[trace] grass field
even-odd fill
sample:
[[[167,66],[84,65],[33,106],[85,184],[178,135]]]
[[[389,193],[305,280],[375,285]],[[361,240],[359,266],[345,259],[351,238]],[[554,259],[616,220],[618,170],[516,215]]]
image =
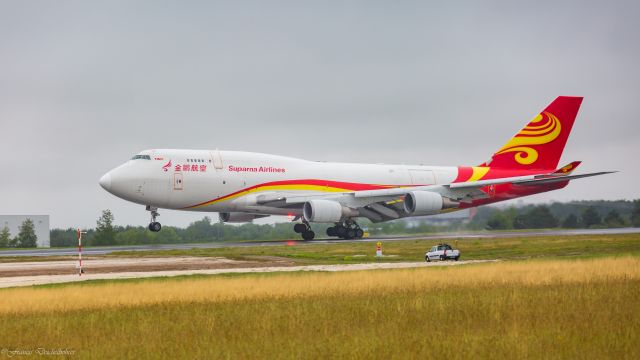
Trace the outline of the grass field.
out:
[[[74,349],[78,358],[439,358],[640,358],[640,257],[621,256],[613,258],[509,261],[453,267],[337,273],[296,273],[197,277],[75,284],[0,290],[0,348],[11,349],[50,348]]]
[[[383,242],[383,261],[388,262],[423,261],[425,252],[434,245],[440,242],[446,242],[461,250],[463,259],[471,260],[488,259],[516,260],[542,258],[584,258],[623,254],[640,255],[640,233],[633,234],[540,236],[509,238],[449,239],[432,239]],[[314,264],[341,264],[374,262],[379,260],[375,257],[375,242],[341,242],[326,244],[305,243],[300,241],[292,241],[290,245],[279,245],[246,247],[200,248],[173,250],[139,251],[120,251],[105,256],[110,257],[152,257],[185,256],[222,257],[240,260],[258,260],[265,257],[283,257],[301,265]],[[0,256],[0,263],[32,261],[56,261],[71,256]]]
[[[640,255],[640,233],[635,234],[562,236],[544,236],[513,238],[454,239],[440,240],[434,239],[383,242],[384,262],[401,261],[423,261],[425,252],[432,246],[440,242],[446,242],[461,250],[463,259],[514,259],[588,257],[624,254]],[[294,242],[293,245],[217,248],[150,251],[139,252],[127,251],[115,253],[109,256],[141,257],[148,256],[201,256],[224,257],[241,260],[264,256],[275,256],[288,258],[302,264],[360,263],[377,261],[375,254],[375,242],[350,242],[326,244],[319,244]]]

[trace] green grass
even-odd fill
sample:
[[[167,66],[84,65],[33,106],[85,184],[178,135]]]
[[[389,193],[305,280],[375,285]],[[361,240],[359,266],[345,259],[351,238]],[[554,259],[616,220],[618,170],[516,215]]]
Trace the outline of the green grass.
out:
[[[621,234],[617,235],[589,235],[543,236],[516,238],[440,240],[436,239],[397,241],[383,241],[384,262],[423,261],[425,252],[432,246],[440,242],[446,242],[461,250],[462,259],[519,259],[540,258],[595,257],[622,254],[640,255],[640,234]],[[108,256],[144,257],[171,256],[190,256],[223,257],[241,260],[248,260],[263,256],[273,256],[287,258],[301,264],[322,264],[376,262],[374,242],[352,242],[325,244],[301,243],[296,242],[293,246],[282,245],[251,247],[242,247],[145,251],[125,251],[114,253]]]
[[[436,239],[393,241],[383,241],[384,262],[423,261],[425,252],[432,246],[440,242],[446,242],[460,249],[463,259],[496,259],[509,260],[513,259],[595,257],[628,254],[640,256],[640,234],[543,236],[507,238],[455,239]],[[113,253],[105,257],[143,257],[186,256],[225,257],[230,259],[259,261],[263,257],[284,257],[300,265],[311,264],[341,264],[371,262],[379,261],[375,256],[375,242],[350,242],[323,244],[292,242],[293,245],[277,245],[246,247],[204,248],[169,250],[134,251],[122,251]],[[48,261],[74,258],[69,256],[49,256],[47,257],[0,257],[0,262],[35,261]]]
[[[76,256],[68,255],[62,256],[0,256],[0,263],[26,262],[35,262],[54,261],[58,261],[68,259],[66,260],[73,259],[77,259],[77,254]]]

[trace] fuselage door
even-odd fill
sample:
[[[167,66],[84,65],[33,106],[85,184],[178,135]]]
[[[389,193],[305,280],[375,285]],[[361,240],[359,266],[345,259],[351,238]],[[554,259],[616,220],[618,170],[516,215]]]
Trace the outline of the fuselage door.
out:
[[[217,170],[221,170],[223,167],[223,163],[220,151],[218,150],[213,150],[215,151],[211,151],[211,154],[213,162],[214,168]]]
[[[176,190],[183,190],[183,174],[181,173],[174,173],[174,180],[173,189]]]

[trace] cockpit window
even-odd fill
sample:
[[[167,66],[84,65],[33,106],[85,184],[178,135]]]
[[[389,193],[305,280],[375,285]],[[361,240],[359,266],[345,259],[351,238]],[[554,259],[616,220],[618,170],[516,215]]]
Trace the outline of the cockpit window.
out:
[[[151,160],[150,156],[148,155],[136,155],[130,159],[133,160],[142,159],[147,160]]]

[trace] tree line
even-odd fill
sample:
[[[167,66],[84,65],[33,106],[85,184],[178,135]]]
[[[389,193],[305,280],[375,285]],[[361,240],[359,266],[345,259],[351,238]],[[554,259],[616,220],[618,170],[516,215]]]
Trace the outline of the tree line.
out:
[[[435,225],[426,220],[413,225],[401,219],[383,223],[373,223],[362,219],[358,223],[372,235],[389,234],[413,234],[480,229],[493,230],[555,228],[610,228],[630,226],[640,227],[640,200],[634,201],[595,201],[564,203],[554,203],[550,205],[529,205],[517,208],[480,207],[476,216],[470,221],[453,222],[447,225]],[[217,222],[206,216],[184,228],[164,226],[160,232],[152,232],[141,226],[114,226],[114,215],[109,210],[105,210],[97,221],[95,229],[89,229],[83,237],[84,244],[91,246],[149,244],[190,243],[248,240],[271,240],[296,239],[300,236],[294,232],[291,223],[231,225]],[[52,229],[51,234],[51,247],[77,245],[76,229]],[[322,235],[330,224],[312,224],[314,231]]]
[[[616,228],[632,226],[640,228],[640,200],[632,201],[599,201],[564,203],[554,203],[550,205],[530,205],[518,208],[514,207],[503,209],[488,207],[479,212],[475,223],[485,223],[484,227],[489,230],[520,229],[563,228],[569,229],[586,228]]]
[[[37,237],[35,233],[35,227],[33,221],[28,218],[24,221],[23,221],[19,228],[19,232],[16,236],[12,238],[9,230],[7,226],[4,226],[0,232],[0,248],[14,247],[21,248],[29,248],[37,246]]]

